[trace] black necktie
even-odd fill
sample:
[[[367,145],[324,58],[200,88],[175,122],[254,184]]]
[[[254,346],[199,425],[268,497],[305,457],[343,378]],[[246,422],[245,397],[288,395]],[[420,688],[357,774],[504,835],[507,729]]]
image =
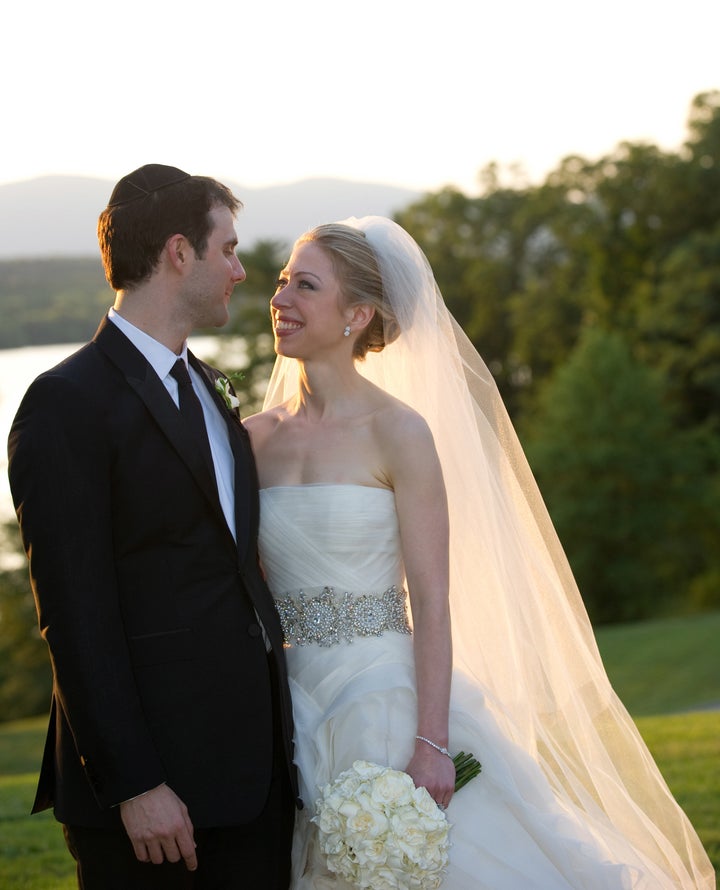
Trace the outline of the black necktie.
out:
[[[169,373],[177,380],[179,391],[179,406],[180,412],[188,427],[195,438],[200,448],[214,479],[215,475],[214,466],[208,435],[201,403],[193,388],[187,367],[182,359],[178,359]]]

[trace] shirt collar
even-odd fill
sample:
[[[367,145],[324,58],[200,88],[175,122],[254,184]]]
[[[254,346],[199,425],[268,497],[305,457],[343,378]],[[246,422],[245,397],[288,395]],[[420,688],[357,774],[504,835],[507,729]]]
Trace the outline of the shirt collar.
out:
[[[113,322],[142,354],[153,368],[162,381],[168,375],[178,358],[182,358],[186,365],[188,365],[187,342],[183,343],[181,353],[178,355],[148,334],[138,328],[110,307],[108,314],[109,319]]]

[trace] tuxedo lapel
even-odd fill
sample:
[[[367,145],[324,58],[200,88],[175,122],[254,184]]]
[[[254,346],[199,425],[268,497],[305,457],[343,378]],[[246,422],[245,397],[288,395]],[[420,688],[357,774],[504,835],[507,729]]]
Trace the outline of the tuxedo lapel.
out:
[[[175,450],[188,467],[203,492],[224,520],[215,481],[191,432],[188,428],[164,385],[151,366],[144,357],[114,324],[105,319],[95,336],[94,341],[124,376],[128,384],[138,395]]]
[[[259,501],[257,493],[258,487],[254,459],[251,449],[248,434],[241,422],[237,411],[227,407],[224,399],[215,388],[215,381],[220,377],[212,368],[201,362],[188,350],[188,359],[193,368],[200,374],[227,426],[234,464],[234,505],[236,524],[236,535],[239,555],[242,562],[248,555],[248,543],[256,538],[259,516]]]
[[[222,376],[214,368],[201,362],[188,349],[188,359],[193,368],[198,371],[208,389],[212,394],[216,404],[227,425],[234,463],[234,479],[236,534],[239,562],[248,569],[250,577],[256,573],[257,550],[256,546],[259,522],[259,487],[255,460],[248,433],[241,421],[238,411],[229,408],[220,394],[215,388],[215,381]],[[275,651],[281,652],[283,647],[282,635],[273,601],[265,585],[248,584],[247,590],[254,607]]]

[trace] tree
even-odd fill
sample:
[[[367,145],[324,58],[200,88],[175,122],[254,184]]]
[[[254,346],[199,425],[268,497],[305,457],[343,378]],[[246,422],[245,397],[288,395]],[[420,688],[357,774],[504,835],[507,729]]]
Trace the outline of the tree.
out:
[[[52,685],[47,646],[40,637],[36,613],[23,554],[21,567],[0,570],[0,720],[9,720],[32,716],[45,712],[49,705]],[[2,552],[7,560],[9,554],[20,556],[18,525],[13,521],[0,527],[0,537],[2,544]]]
[[[687,237],[660,266],[658,283],[652,288],[647,282],[638,287],[638,323],[637,332],[639,353],[647,362],[665,373],[675,396],[683,404],[683,421],[693,423],[720,422],[720,225],[708,232],[700,231]]]
[[[720,532],[716,491],[711,497],[706,478],[708,455],[695,431],[678,430],[665,396],[665,383],[658,373],[634,361],[622,336],[599,328],[587,328],[567,362],[555,372],[543,388],[536,411],[524,428],[523,437],[529,458],[570,561],[592,621],[601,623],[648,617],[670,607],[683,607],[691,581],[712,569],[712,551],[706,551],[707,535]],[[696,533],[699,524],[705,529],[701,538]]]
[[[692,219],[692,229],[710,229],[715,227],[720,217],[720,89],[699,94],[693,99],[688,119],[689,138],[684,145],[681,155],[685,163],[686,175],[683,184],[686,212],[690,208]]]
[[[481,174],[487,190],[481,198],[470,199],[449,188],[414,204],[398,215],[396,220],[412,234],[425,251],[447,305],[490,367],[511,413],[517,409],[517,397],[532,378],[537,358],[528,347],[529,342],[544,344],[543,361],[548,364],[558,339],[575,338],[582,314],[573,289],[573,274],[565,281],[569,266],[567,251],[553,230],[553,224],[569,206],[557,189],[500,186],[496,167],[492,164]],[[552,331],[553,338],[518,338],[517,317],[525,313],[529,301],[543,308],[544,331]],[[539,313],[532,315],[532,331],[542,324]],[[572,300],[562,299],[570,291]]]

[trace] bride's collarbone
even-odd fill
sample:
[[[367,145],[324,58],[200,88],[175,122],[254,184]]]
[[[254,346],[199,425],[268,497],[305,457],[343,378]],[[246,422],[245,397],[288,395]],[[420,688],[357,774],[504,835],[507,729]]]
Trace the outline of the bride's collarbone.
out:
[[[272,444],[279,449],[286,450],[299,454],[310,452],[345,450],[356,450],[360,453],[374,447],[378,438],[376,427],[369,417],[361,418],[354,417],[345,419],[340,418],[321,422],[304,422],[290,423],[280,427],[275,431]]]
[[[276,429],[291,431],[295,434],[304,430],[311,431],[319,430],[326,434],[336,430],[343,431],[360,427],[370,428],[390,421],[397,402],[391,399],[385,394],[378,390],[380,397],[356,399],[351,397],[327,402],[323,404],[311,401],[306,404],[297,405],[285,404],[281,413],[277,418],[279,422]],[[376,387],[371,392],[376,392]]]
[[[316,447],[304,448],[298,442],[292,449],[281,449],[270,455],[266,454],[262,464],[262,486],[344,485],[383,488],[391,488],[388,475],[383,468],[380,457],[373,449],[358,447],[357,442],[346,448],[333,447],[333,443],[323,442]]]
[[[288,485],[335,484],[390,488],[382,440],[375,425],[366,419],[338,420],[331,423],[288,423],[279,425],[272,437],[265,442],[258,456],[265,484]]]

